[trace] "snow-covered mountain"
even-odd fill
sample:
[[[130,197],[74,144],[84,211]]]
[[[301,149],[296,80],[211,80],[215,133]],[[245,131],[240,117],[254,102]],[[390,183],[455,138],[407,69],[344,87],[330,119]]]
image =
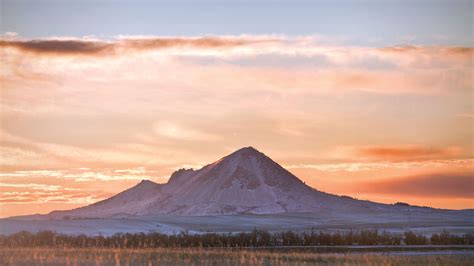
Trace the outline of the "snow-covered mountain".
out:
[[[246,147],[198,170],[186,169],[181,169],[173,173],[167,184],[159,184],[149,181],[143,181],[137,185],[110,198],[88,206],[68,211],[56,211],[49,214],[49,218],[108,217],[163,214],[191,216],[215,215],[249,213],[254,214],[297,213],[307,212],[318,213],[369,213],[381,211],[395,211],[399,209],[408,207],[382,204],[333,195],[318,191],[308,186],[288,171],[262,153],[251,147]]]

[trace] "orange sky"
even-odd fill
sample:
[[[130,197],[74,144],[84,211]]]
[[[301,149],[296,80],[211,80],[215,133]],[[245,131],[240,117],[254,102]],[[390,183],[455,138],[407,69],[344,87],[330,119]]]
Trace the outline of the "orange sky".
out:
[[[111,39],[85,38],[47,38],[32,40],[9,34],[0,41],[2,63],[0,67],[1,89],[1,140],[0,217],[41,212],[82,206],[110,196],[144,179],[165,183],[174,169],[204,166],[243,146],[254,146],[315,188],[328,192],[388,203],[399,201],[441,208],[474,208],[473,85],[473,48],[454,46],[428,46],[410,45],[379,47],[345,45],[335,42],[322,43],[313,36],[296,37],[257,35],[195,37],[123,36]]]

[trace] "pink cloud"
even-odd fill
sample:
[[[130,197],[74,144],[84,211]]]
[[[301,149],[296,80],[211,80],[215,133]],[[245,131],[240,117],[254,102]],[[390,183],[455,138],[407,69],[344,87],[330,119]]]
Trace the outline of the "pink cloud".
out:
[[[466,198],[471,199],[474,195],[473,187],[474,185],[474,172],[467,172],[465,173],[438,173],[427,175],[422,175],[392,178],[378,181],[373,181],[361,182],[355,185],[354,186],[354,191],[363,193],[376,194],[408,195],[422,197],[458,198]]]
[[[409,146],[374,146],[370,147],[363,147],[355,149],[355,156],[363,156],[375,159],[384,160],[409,160],[432,159],[440,159],[451,158],[456,157],[461,155],[463,150],[461,147],[445,147],[441,148],[435,147]]]

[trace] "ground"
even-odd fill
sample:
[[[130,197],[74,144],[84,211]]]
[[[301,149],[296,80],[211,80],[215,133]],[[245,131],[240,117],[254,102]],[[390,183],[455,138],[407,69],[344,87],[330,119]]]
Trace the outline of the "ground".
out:
[[[292,248],[287,250],[283,249],[276,250],[256,249],[198,249],[194,248],[188,249],[99,249],[95,248],[85,249],[59,249],[37,248],[23,248],[19,249],[0,249],[0,259],[3,265],[312,265],[316,264],[329,265],[454,265],[461,266],[474,264],[474,250],[456,251],[427,251],[399,252],[395,251],[375,252],[353,252],[321,253],[310,249],[300,250]]]

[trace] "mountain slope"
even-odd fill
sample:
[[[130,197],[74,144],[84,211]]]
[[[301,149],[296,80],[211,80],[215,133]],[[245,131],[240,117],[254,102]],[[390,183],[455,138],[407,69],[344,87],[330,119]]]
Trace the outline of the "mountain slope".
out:
[[[163,185],[146,180],[142,180],[139,184],[112,197],[87,206],[68,211],[55,211],[49,214],[50,217],[55,218],[61,218],[68,217],[72,218],[81,217],[104,217],[136,215],[143,212],[148,206],[161,197]]]
[[[120,215],[135,215],[166,214],[192,216],[233,214],[243,213],[256,214],[264,214],[310,212],[322,214],[339,213],[374,213],[382,211],[391,212],[413,207],[395,206],[358,200],[333,195],[318,191],[306,185],[295,176],[265,155],[251,147],[246,147],[198,170],[186,169],[181,169],[173,173],[168,183],[164,184],[157,184],[150,181],[144,181],[132,188],[103,201],[81,208],[69,211],[54,212],[49,215],[54,218],[71,217],[108,217]]]

